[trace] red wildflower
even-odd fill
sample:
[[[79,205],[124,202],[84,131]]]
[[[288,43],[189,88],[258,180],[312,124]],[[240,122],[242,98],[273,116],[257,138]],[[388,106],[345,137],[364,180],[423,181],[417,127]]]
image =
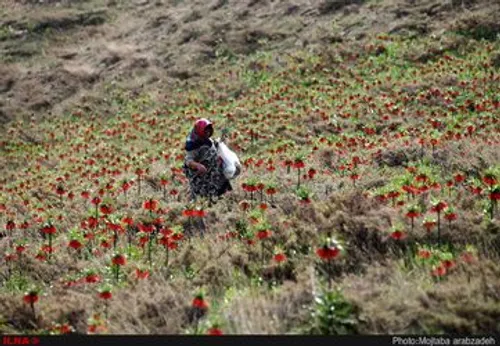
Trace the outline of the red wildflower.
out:
[[[161,233],[164,237],[168,237],[170,236],[174,233],[172,229],[167,228],[167,229],[164,228],[160,230],[160,235]]]
[[[440,201],[438,202],[432,206],[431,211],[436,212],[440,212],[442,211],[448,206],[446,202],[442,201]]]
[[[122,183],[121,187],[124,192],[126,192],[130,189],[131,185],[129,182],[126,181]]]
[[[23,300],[26,304],[33,304],[37,302],[38,302],[39,298],[38,293],[35,291],[30,291],[24,295]]]
[[[100,281],[100,276],[94,273],[90,273],[86,275],[84,279],[86,283],[96,283]]]
[[[112,298],[112,294],[111,291],[107,290],[101,292],[100,291],[98,295],[99,297],[100,298],[104,300],[108,300]]]
[[[439,266],[432,270],[432,275],[437,277],[441,277],[445,275],[446,275],[446,268],[442,265]]]
[[[159,243],[160,244],[164,246],[168,246],[171,241],[170,237],[166,235],[162,235],[164,236],[160,237],[158,241]]]
[[[314,177],[317,173],[317,171],[315,169],[311,168],[310,168],[307,173],[309,178],[311,179],[315,178]]]
[[[168,241],[168,244],[166,245],[169,250],[174,250],[178,248],[178,244],[176,242],[172,241]]]
[[[135,272],[136,274],[136,278],[139,279],[146,279],[148,278],[150,274],[149,270],[145,269],[143,270],[138,268],[137,267]]]
[[[395,199],[399,197],[400,195],[401,194],[397,191],[390,191],[387,196],[389,197],[387,198]]]
[[[459,173],[454,176],[454,179],[457,184],[458,183],[462,183],[465,179],[465,175]]]
[[[396,240],[401,240],[405,238],[406,236],[407,235],[403,232],[399,230],[394,230],[390,235],[390,237]]]
[[[64,325],[56,326],[55,329],[58,333],[62,335],[69,334],[74,331],[73,327],[67,323],[62,324]]]
[[[17,256],[14,254],[7,253],[4,255],[4,259],[6,262],[10,262],[13,261],[17,259]]]
[[[154,211],[158,209],[158,202],[157,200],[149,199],[143,203],[143,207],[145,210]]]
[[[66,191],[65,191],[64,187],[60,186],[57,186],[56,190],[56,194],[58,194],[60,196],[64,195]]]
[[[436,221],[432,220],[426,220],[423,222],[423,226],[426,228],[427,232],[430,232],[436,225],[437,224]]]
[[[292,167],[296,169],[300,169],[305,168],[305,163],[301,160],[295,160],[292,166]]]
[[[154,225],[152,224],[143,224],[141,223],[137,225],[137,226],[141,232],[150,233],[152,233],[154,230]]]
[[[203,296],[199,295],[195,297],[192,302],[192,307],[199,309],[204,310],[208,309],[208,303],[204,300]]]
[[[107,222],[109,223],[106,223],[107,228],[112,231],[116,232],[123,233],[124,231],[123,227],[119,224],[114,224],[116,223]]]
[[[497,182],[497,180],[495,176],[491,175],[487,175],[483,177],[483,182],[487,185],[492,186],[496,184]]]
[[[326,245],[324,245],[324,246],[316,250],[316,254],[323,260],[327,261],[335,258],[340,254],[340,250],[338,248],[334,247],[330,247]]]
[[[413,194],[416,192],[415,188],[411,185],[404,185],[403,187],[402,185],[402,190],[406,192],[406,193]]]
[[[177,241],[179,241],[183,239],[184,237],[184,235],[183,234],[179,232],[180,233],[174,233],[172,236],[172,240]]]
[[[248,210],[250,207],[250,203],[247,201],[241,201],[239,204],[240,208],[244,211]]]
[[[90,216],[87,220],[87,226],[88,228],[92,228],[92,229],[97,227],[98,223],[98,219],[93,216]]]
[[[88,240],[91,240],[95,238],[95,237],[94,233],[90,232],[85,232],[84,234],[84,238]]]
[[[122,222],[130,226],[133,225],[133,219],[130,217],[126,217],[128,216],[124,217],[123,216]]]
[[[107,215],[111,214],[112,212],[113,211],[111,206],[107,204],[103,204],[100,206],[100,210],[102,214]]]
[[[475,262],[475,257],[473,253],[471,252],[465,252],[461,255],[461,259],[466,263],[471,263]]]
[[[111,243],[107,240],[102,240],[100,244],[101,247],[107,249],[111,248]]]
[[[138,236],[139,245],[140,247],[144,247],[144,246],[149,240],[149,236],[147,234],[143,233],[139,233]]]
[[[429,259],[431,257],[431,253],[430,251],[425,249],[420,249],[418,253],[418,257],[422,259]]]
[[[92,204],[95,205],[99,205],[101,202],[102,201],[101,198],[96,196],[97,197],[94,197],[91,201]]]
[[[8,220],[5,226],[6,230],[11,231],[15,229],[16,225],[14,221],[13,220],[9,220],[9,222]]]
[[[257,233],[257,237],[259,240],[263,240],[268,238],[272,235],[272,231],[268,230],[259,230]]]
[[[446,212],[444,218],[449,221],[452,221],[457,219],[458,217],[456,213],[452,212]]]
[[[311,203],[311,199],[308,197],[304,197],[306,198],[302,198],[299,200],[300,204],[305,205],[309,204]]]
[[[222,330],[217,327],[212,327],[207,330],[207,335],[218,336],[224,335],[223,334]]]
[[[126,259],[125,255],[121,254],[116,254],[112,259],[112,264],[115,265],[120,266],[124,266],[126,263]]]
[[[54,248],[49,245],[44,245],[41,247],[41,251],[45,253],[52,253],[54,252]]]
[[[194,217],[194,210],[190,209],[185,209],[187,210],[183,210],[182,215],[186,217]]]
[[[471,186],[470,188],[471,192],[475,195],[480,195],[482,192],[482,188],[478,186]]]
[[[411,219],[416,218],[420,216],[420,213],[417,211],[411,210],[406,213],[406,217],[411,218]]]
[[[49,225],[44,226],[41,231],[44,234],[55,234],[56,232],[56,230],[55,226],[49,224]]]
[[[441,263],[441,265],[445,267],[448,270],[454,268],[456,265],[455,261],[451,260],[443,260]]]
[[[279,253],[274,255],[273,260],[278,263],[281,263],[286,261],[287,260],[287,256],[283,253]]]
[[[203,210],[194,210],[193,212],[193,216],[196,217],[204,217],[206,216],[206,212]]]
[[[429,179],[428,178],[425,174],[420,174],[416,176],[415,179],[418,182],[425,182]]]
[[[441,186],[439,183],[435,182],[436,183],[432,183],[431,186],[433,189],[438,190],[442,187]]]
[[[267,188],[265,191],[266,194],[268,195],[272,195],[276,194],[277,190],[274,188]]]

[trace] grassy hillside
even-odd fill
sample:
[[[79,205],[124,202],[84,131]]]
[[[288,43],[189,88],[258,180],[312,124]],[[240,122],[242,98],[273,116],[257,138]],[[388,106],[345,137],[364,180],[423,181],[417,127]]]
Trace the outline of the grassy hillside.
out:
[[[97,112],[111,111],[107,105],[103,105],[102,95],[108,84],[115,83],[135,92],[155,93],[161,90],[167,92],[207,79],[213,71],[212,66],[216,61],[240,59],[260,51],[293,52],[300,49],[320,51],[335,42],[366,42],[372,34],[387,33],[410,37],[440,35],[444,32],[460,30],[475,37],[495,38],[498,31],[499,2],[484,0],[413,1],[405,0],[227,0],[198,1],[192,0],[44,0],[3,0],[0,7],[0,126],[11,120],[36,118],[71,111],[76,105]],[[236,84],[230,92],[239,92],[239,88]]]
[[[1,26],[3,114],[0,199],[1,248],[0,327],[1,333],[188,333],[261,334],[496,333],[500,332],[500,230],[498,204],[500,190],[499,109],[500,55],[498,5],[482,1],[326,1],[296,1],[205,2],[187,1],[72,1],[53,3],[6,2]],[[218,137],[222,128],[230,129],[228,143],[244,164],[244,173],[233,182],[235,190],[211,207],[205,200],[191,206],[187,202],[187,184],[182,172],[184,139],[197,117],[213,119]],[[203,37],[214,38],[215,26],[230,23],[215,46],[208,45]],[[215,55],[202,61],[198,49],[206,43]],[[192,25],[199,34],[182,43]],[[32,45],[33,54],[11,55]],[[301,21],[302,31],[285,27]],[[41,41],[50,49],[35,52]]]

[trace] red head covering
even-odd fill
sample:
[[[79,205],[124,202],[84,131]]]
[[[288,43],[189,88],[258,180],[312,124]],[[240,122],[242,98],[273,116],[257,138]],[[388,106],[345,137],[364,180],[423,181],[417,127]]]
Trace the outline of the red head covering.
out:
[[[207,119],[203,118],[196,120],[194,127],[194,131],[196,135],[202,138],[207,138],[211,136],[213,132],[213,128],[212,123]]]

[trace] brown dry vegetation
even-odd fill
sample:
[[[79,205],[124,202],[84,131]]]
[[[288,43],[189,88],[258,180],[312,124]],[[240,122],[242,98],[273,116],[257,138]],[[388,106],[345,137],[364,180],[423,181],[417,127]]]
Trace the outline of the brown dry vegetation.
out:
[[[302,206],[285,190],[265,214],[273,232],[273,243],[286,247],[290,260],[281,267],[270,261],[270,252],[263,262],[261,245],[250,247],[241,242],[219,241],[221,232],[233,229],[242,216],[236,202],[248,197],[238,190],[207,212],[205,238],[194,236],[169,256],[169,268],[161,267],[147,280],[136,281],[132,267],[127,267],[108,307],[107,332],[121,334],[169,334],[192,333],[198,317],[190,305],[194,293],[202,286],[213,299],[208,318],[200,320],[204,327],[220,318],[225,333],[251,334],[312,333],[311,312],[323,283],[318,277],[322,266],[310,255],[325,236],[336,236],[346,248],[345,255],[331,267],[334,286],[341,288],[346,300],[356,312],[353,317],[359,333],[500,333],[500,268],[500,226],[498,218],[485,223],[481,198],[466,194],[465,187],[459,185],[453,195],[460,221],[443,224],[441,241],[459,252],[468,244],[477,249],[478,258],[470,265],[457,260],[457,267],[441,280],[431,277],[429,267],[409,260],[406,254],[422,243],[434,247],[438,241],[419,226],[399,243],[389,236],[389,230],[398,223],[410,225],[391,204],[377,203],[364,191],[382,186],[406,167],[423,160],[445,172],[462,172],[473,177],[500,162],[499,148],[471,141],[444,144],[431,153],[414,144],[402,148],[400,141],[385,146],[371,168],[362,168],[363,178],[355,188],[346,175],[327,183],[314,180],[309,185],[320,203]],[[277,69],[288,59],[300,61],[301,57],[288,54],[298,49],[315,51],[320,68],[330,68],[335,83],[344,77],[336,57],[359,53],[372,33],[387,33],[409,37],[439,35],[448,30],[462,33],[462,37],[432,39],[424,51],[416,44],[404,57],[423,66],[451,50],[463,54],[472,49],[468,36],[491,39],[500,33],[498,25],[499,3],[483,0],[420,1],[400,0],[367,1],[323,0],[219,0],[209,1],[153,0],[117,1],[113,0],[21,1],[3,0],[0,9],[0,122],[4,125],[17,118],[50,119],[76,107],[101,118],[112,117],[117,103],[129,95],[142,95],[169,103],[168,90],[201,86],[217,102],[249,92],[248,82],[237,78],[223,89],[206,82],[211,73],[224,70],[225,62],[261,51],[279,52],[269,65],[243,60],[249,70]],[[69,249],[62,248],[51,265],[26,256],[13,263],[0,262],[1,279],[11,285],[0,291],[0,333],[43,332],[57,322],[68,322],[79,333],[87,333],[89,318],[104,307],[91,285],[64,286],[63,279],[89,268],[98,268],[104,277],[107,257],[75,260]],[[457,77],[451,74],[407,85],[400,90],[392,90],[390,82],[382,85],[379,90],[414,95],[433,86],[457,85]],[[362,125],[343,118],[334,124],[311,115],[311,130],[317,134],[337,135],[339,126],[347,132],[361,129]],[[51,287],[37,305],[36,319],[20,297],[30,282]],[[67,213],[57,227],[68,230],[81,221],[83,213],[80,201],[65,201]],[[141,193],[158,197],[161,193],[158,176],[165,167],[160,163],[151,165]],[[2,185],[15,180],[16,170],[29,163],[23,158],[11,161],[1,157]],[[186,206],[181,197],[167,201],[169,223],[189,225],[180,215]],[[332,167],[340,164],[334,150],[322,147],[316,167]],[[58,204],[57,196],[37,188],[29,189],[33,199]],[[21,140],[33,146],[44,142],[43,136],[35,131],[19,133]],[[388,123],[376,123],[377,135],[400,127],[406,120],[395,119]],[[284,126],[277,128],[282,139],[291,139],[300,144],[308,141]],[[39,161],[43,168],[56,173],[60,161],[55,155]],[[131,217],[141,218],[141,199],[126,204]],[[350,50],[335,51],[329,47],[330,43],[348,41]],[[9,238],[0,238],[0,253],[6,253],[11,246]],[[429,97],[422,104],[441,106],[442,99]],[[34,244],[40,241],[39,233],[30,232],[26,238]],[[237,108],[233,115],[243,119],[251,111]],[[20,216],[28,212],[22,204],[12,206]],[[58,244],[68,244],[69,234],[61,233]],[[425,207],[426,192],[414,200]],[[498,67],[498,51],[491,56],[492,65]],[[102,144],[95,152],[118,149]],[[381,45],[373,55],[390,54]],[[113,88],[126,90],[126,94],[112,94]],[[166,261],[162,252],[154,263]],[[304,78],[304,82],[314,86],[315,80]],[[308,73],[299,69],[297,79]]]
[[[126,289],[117,291],[109,306],[108,332],[123,334],[177,334],[190,331],[196,318],[190,304],[194,292],[200,287],[206,287],[208,296],[223,296],[210,315],[223,319],[225,332],[235,334],[265,334],[306,333],[311,319],[311,306],[320,289],[315,262],[306,256],[307,249],[326,235],[335,235],[346,247],[345,257],[334,264],[332,279],[357,311],[356,320],[360,333],[483,333],[498,332],[500,282],[497,262],[500,258],[500,230],[497,219],[485,233],[480,214],[468,210],[467,199],[458,207],[461,221],[453,224],[453,228],[444,227],[442,238],[444,242],[459,248],[467,244],[476,246],[482,256],[473,264],[458,263],[458,267],[437,286],[429,273],[430,267],[417,265],[405,266],[401,254],[416,244],[433,244],[436,240],[419,228],[401,243],[390,238],[387,230],[398,217],[394,208],[373,203],[358,192],[333,193],[327,201],[302,208],[283,200],[276,201],[284,210],[270,211],[268,218],[275,233],[274,239],[296,255],[285,266],[261,265],[261,247],[244,247],[232,242],[213,241],[219,230],[234,222],[238,212],[221,213],[227,208],[221,205],[217,214],[211,213],[205,221],[210,227],[205,238],[195,237],[177,253],[171,255],[169,269],[162,269],[146,281],[135,281],[132,268],[126,271]],[[69,322],[78,333],[85,333],[91,312],[102,311],[102,303],[89,286],[63,287],[63,282],[54,279],[78,273],[89,267],[100,267],[100,260],[75,262],[65,249],[51,265],[26,257],[13,266],[13,276],[22,266],[24,280],[54,285],[37,306],[38,318],[35,322],[28,306],[19,299],[19,294],[2,292],[0,298],[1,315],[8,318],[0,327],[3,332],[34,331],[48,329],[56,322]],[[266,288],[277,283],[282,283],[278,291]],[[7,245],[7,238],[1,242],[4,250]],[[284,221],[281,216],[284,211],[288,217]],[[1,272],[8,273],[4,263]],[[264,285],[257,285],[258,276]]]
[[[230,59],[258,51],[279,50],[284,53],[300,47],[315,49],[331,43],[351,39],[361,41],[370,35],[382,32],[401,35],[438,34],[449,29],[493,38],[498,32],[498,3],[485,0],[461,1],[409,1],[405,0],[375,1],[326,0],[315,2],[300,0],[233,1],[229,0],[199,1],[149,0],[125,2],[108,0],[76,1],[7,1],[2,1],[0,11],[3,15],[0,25],[0,49],[2,60],[0,83],[0,118],[3,123],[16,118],[64,111],[75,105],[103,111],[105,107],[98,102],[108,83],[116,83],[132,91],[165,91],[202,79],[211,71],[209,66],[218,58]],[[426,51],[425,56],[414,56],[417,60],[424,61],[440,54],[447,48],[441,43],[435,50]],[[235,85],[235,92],[242,87]]]

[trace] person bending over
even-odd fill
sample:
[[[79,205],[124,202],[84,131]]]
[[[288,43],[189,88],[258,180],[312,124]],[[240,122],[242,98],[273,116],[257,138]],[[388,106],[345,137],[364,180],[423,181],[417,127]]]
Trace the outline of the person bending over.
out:
[[[208,197],[211,201],[213,197],[219,197],[228,191],[232,190],[230,182],[224,175],[222,165],[222,160],[218,157],[217,147],[218,143],[210,138],[214,134],[213,124],[207,119],[202,118],[197,120],[194,125],[186,140],[185,147],[186,153],[184,167],[184,172],[189,180],[191,200],[196,200],[197,197]]]

